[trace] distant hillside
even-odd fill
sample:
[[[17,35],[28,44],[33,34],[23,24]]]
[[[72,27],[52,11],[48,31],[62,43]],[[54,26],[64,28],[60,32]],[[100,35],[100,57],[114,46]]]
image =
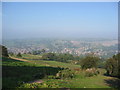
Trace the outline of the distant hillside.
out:
[[[7,46],[9,52],[18,53],[18,52],[22,53],[26,53],[35,51],[45,49],[46,52],[63,53],[69,53],[75,55],[84,55],[90,53],[94,53],[99,56],[104,57],[110,57],[115,54],[116,54],[118,49],[118,45],[117,40],[109,39],[52,39],[42,38],[40,39],[23,39],[7,40],[3,40],[3,44],[6,46]]]

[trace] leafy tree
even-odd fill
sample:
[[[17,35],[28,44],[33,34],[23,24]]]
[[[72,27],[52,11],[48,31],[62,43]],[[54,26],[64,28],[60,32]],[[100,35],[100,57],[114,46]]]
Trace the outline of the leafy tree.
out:
[[[46,52],[45,49],[42,49],[41,52],[44,53]]]
[[[97,68],[98,62],[100,60],[99,57],[98,57],[91,55],[93,56],[87,56],[80,61],[81,68],[84,69],[93,68]]]
[[[106,62],[106,65],[105,66],[107,71],[107,75],[115,76],[119,77],[117,76],[120,76],[119,70],[120,72],[120,66],[118,62],[119,62],[120,54],[116,54],[118,55],[114,55],[111,59],[110,57]]]
[[[4,57],[9,57],[7,48],[5,46],[1,45],[0,44],[0,48],[1,52],[0,50],[0,55]],[[2,55],[1,53],[2,51]]]
[[[38,53],[38,51],[33,51],[32,53],[33,55],[37,55]]]
[[[45,53],[42,57],[43,60],[56,60],[57,58],[56,54],[52,53]]]
[[[69,54],[68,54],[64,53],[66,54],[59,54],[57,60],[58,61],[63,62],[67,62],[69,60],[73,60],[74,59],[73,55]]]
[[[29,54],[31,54],[30,50],[28,53]]]
[[[67,62],[69,60],[73,60],[74,59],[73,55],[69,54],[61,54],[49,53],[45,53],[44,55],[43,53],[42,59],[45,60],[53,60],[63,62]]]
[[[13,52],[9,52],[9,55],[12,56],[15,54]]]
[[[19,57],[22,57],[21,53],[19,53],[15,56]]]
[[[80,60],[82,58],[79,56],[74,56],[74,60]]]
[[[105,58],[101,58],[98,63],[98,68],[102,68],[105,69],[106,59]]]
[[[34,55],[38,55],[42,53],[45,53],[45,49],[40,50],[34,51],[31,53]]]

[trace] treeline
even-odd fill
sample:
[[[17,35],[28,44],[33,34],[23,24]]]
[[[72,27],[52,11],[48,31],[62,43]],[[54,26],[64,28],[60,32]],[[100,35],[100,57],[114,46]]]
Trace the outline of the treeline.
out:
[[[45,53],[43,54],[41,59],[44,60],[58,61],[63,62],[68,62],[69,60],[73,60],[77,58],[71,54],[66,53],[64,54],[63,54],[59,53],[61,54],[51,53]]]
[[[41,49],[43,50],[35,50],[37,51],[28,52],[28,54],[30,54],[37,55],[42,54],[46,52],[45,49]]]

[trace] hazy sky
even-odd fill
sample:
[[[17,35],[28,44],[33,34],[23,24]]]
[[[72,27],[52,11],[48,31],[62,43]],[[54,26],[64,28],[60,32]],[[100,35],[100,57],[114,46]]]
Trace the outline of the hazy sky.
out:
[[[75,38],[85,38],[83,37],[90,38],[117,38],[118,32],[118,3],[116,2],[80,2],[76,3],[70,2],[65,2],[61,3],[49,2],[45,3],[41,2],[34,2],[36,3],[30,2],[26,2],[28,3],[22,2],[15,2],[17,3],[9,2],[3,2],[2,6],[3,14],[2,12],[3,18],[3,38],[30,38],[35,37],[33,38],[44,37],[61,37],[70,38],[68,37]]]

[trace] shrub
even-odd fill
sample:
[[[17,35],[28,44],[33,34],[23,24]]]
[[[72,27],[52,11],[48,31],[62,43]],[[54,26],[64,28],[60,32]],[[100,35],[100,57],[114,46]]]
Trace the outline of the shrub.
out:
[[[45,77],[45,74],[41,73],[38,73],[34,75],[33,74],[33,78],[37,79],[41,79]]]
[[[5,46],[1,45],[0,46],[0,56],[7,57],[9,57],[7,48]]]
[[[118,77],[119,75],[119,69],[120,67],[118,63],[120,59],[118,58],[120,58],[120,54],[116,54],[118,55],[114,55],[111,59],[110,57],[106,62],[106,63],[105,67],[107,71],[107,75],[115,76]]]
[[[81,68],[84,69],[93,68],[97,68],[98,63],[99,59],[98,57],[92,56],[86,56],[85,58],[81,60],[80,65],[81,63]]]
[[[17,88],[59,88],[60,87],[58,83],[52,82],[54,83],[50,82],[44,82],[42,83],[26,83],[22,85],[19,87]]]
[[[45,60],[53,60],[53,61],[57,59],[57,58],[56,54],[52,53],[45,53],[44,55],[43,53],[42,59]]]
[[[98,75],[100,73],[97,69],[93,68],[89,68],[91,69],[86,69],[85,72],[85,77],[90,77],[96,75]]]
[[[74,71],[71,70],[67,68],[68,69],[65,69],[61,71],[59,71],[56,75],[56,79],[60,79],[73,78],[75,75]]]
[[[55,79],[55,76],[51,75],[47,76],[48,79]]]
[[[68,62],[69,60],[73,60],[74,58],[72,54],[64,53],[66,54],[61,54],[57,55],[57,61],[64,62]]]
[[[19,53],[15,56],[19,57],[22,57],[21,53]]]

